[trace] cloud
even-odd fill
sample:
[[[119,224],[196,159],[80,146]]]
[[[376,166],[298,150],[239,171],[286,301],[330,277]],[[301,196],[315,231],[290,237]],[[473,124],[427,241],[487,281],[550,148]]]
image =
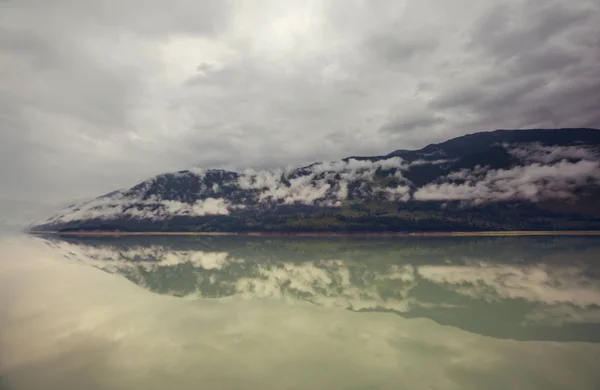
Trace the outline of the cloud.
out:
[[[430,102],[430,108],[444,111],[448,119],[453,119],[460,113],[471,119],[462,123],[470,128],[476,129],[491,123],[504,123],[502,128],[539,127],[595,127],[598,123],[598,114],[589,109],[592,100],[598,100],[598,80],[596,41],[586,36],[588,27],[598,33],[598,24],[592,25],[598,10],[598,3],[591,1],[579,1],[567,7],[562,2],[512,1],[488,9],[472,29],[470,48],[481,55],[480,61],[468,64],[469,73],[455,73],[454,83],[450,81]],[[570,119],[563,116],[567,111],[575,113]],[[577,100],[578,104],[572,104],[572,98]]]
[[[74,205],[62,210],[59,214],[49,218],[45,223],[65,223],[75,221],[100,219],[109,220],[119,218],[127,218],[157,220],[167,219],[179,216],[187,216],[192,217],[210,215],[229,215],[229,209],[241,208],[223,199],[208,198],[189,203],[163,199],[159,200],[151,198],[147,200],[136,198],[128,198],[119,193],[112,197],[100,198],[78,205]]]
[[[413,40],[408,40],[393,36],[388,33],[380,36],[373,36],[369,38],[365,45],[384,61],[392,63],[401,63],[412,58],[412,57],[417,56],[422,52],[426,52],[431,51],[438,47],[439,43],[437,40],[431,39],[424,39],[420,36]]]
[[[374,161],[352,159],[316,163],[298,172],[290,171],[285,172],[279,171],[260,171],[248,170],[239,179],[238,183],[241,188],[260,190],[259,201],[281,202],[285,204],[292,204],[299,203],[308,205],[319,204],[325,206],[340,206],[342,202],[349,198],[348,183],[359,181],[373,183],[376,191],[384,193],[391,200],[408,200],[409,187],[408,182],[402,175],[401,170],[409,167],[399,157]],[[389,188],[385,186],[374,183],[376,174],[380,170],[393,170],[385,176],[398,182],[398,186]]]
[[[431,112],[422,112],[402,116],[392,119],[381,127],[380,131],[387,133],[400,133],[409,132],[417,129],[428,128],[436,124],[443,122],[443,118]]]
[[[505,146],[510,154],[522,160],[530,162],[539,162],[547,164],[567,159],[596,161],[600,157],[597,152],[589,148],[573,146],[565,146],[561,147],[557,146],[546,146],[535,143],[534,144],[524,145],[519,145],[515,147]]]
[[[327,207],[340,207],[352,199],[375,199],[398,203],[413,201],[463,201],[470,205],[504,201],[520,201],[537,202],[550,199],[575,199],[578,189],[592,185],[600,185],[600,166],[597,149],[585,146],[546,146],[538,143],[502,145],[515,160],[512,168],[498,169],[478,165],[473,168],[453,170],[432,182],[417,186],[404,176],[413,168],[427,164],[437,165],[453,163],[447,160],[424,161],[420,160],[408,162],[398,157],[371,160],[354,158],[344,160],[319,162],[299,169],[254,170],[249,168],[241,172],[195,168],[174,174],[160,175],[128,190],[117,191],[95,199],[70,206],[48,219],[47,223],[60,223],[98,218],[107,220],[124,217],[139,219],[160,220],[178,216],[228,215],[232,211],[264,205],[301,205]],[[175,188],[188,188],[185,193],[171,191]]]
[[[465,0],[453,2],[357,2],[299,3],[270,1],[249,4],[238,1],[131,1],[124,5],[115,1],[3,1],[0,16],[0,116],[3,128],[0,134],[0,199],[53,203],[88,197],[126,187],[157,174],[196,165],[205,168],[270,169],[362,155],[384,155],[396,149],[415,148],[470,132],[503,128],[598,126],[600,119],[596,104],[600,99],[598,61],[598,3],[592,0],[560,1],[510,0],[502,6],[490,0],[475,5]]]
[[[414,194],[414,198],[421,201],[432,200],[461,200],[482,203],[498,201],[521,200],[537,202],[546,199],[563,199],[574,198],[573,190],[579,186],[590,183],[600,184],[600,166],[598,161],[589,161],[584,160],[577,162],[562,161],[549,165],[544,165],[537,163],[525,166],[520,166],[506,170],[502,169],[496,170],[479,167],[471,170],[463,170],[448,176],[446,182],[428,184],[418,189]],[[457,184],[456,180],[461,180]]]
[[[312,205],[327,207],[339,207],[351,197],[370,197],[381,195],[387,200],[395,202],[407,202],[410,198],[410,183],[401,173],[411,166],[398,157],[372,161],[353,159],[316,163],[304,168],[281,170],[260,170],[248,169],[242,172],[232,172],[195,168],[170,175],[159,175],[127,190],[117,191],[86,202],[73,204],[48,219],[47,223],[61,223],[93,219],[109,220],[122,217],[138,219],[160,220],[178,216],[228,215],[232,211],[261,204]],[[189,189],[182,197],[169,191],[169,186],[179,185]],[[351,192],[348,187],[352,183],[359,185]],[[209,185],[205,180],[220,180]],[[416,161],[415,165],[421,165],[422,161]],[[233,201],[242,198],[243,202]]]
[[[514,2],[506,4],[499,4],[489,10],[480,20],[474,31],[472,38],[472,45],[481,47],[488,54],[500,62],[510,59],[538,46],[545,46],[548,42],[556,39],[583,24],[593,15],[589,14],[598,6],[592,2],[579,2],[568,8],[563,2],[553,0],[546,2],[530,0],[523,2]]]

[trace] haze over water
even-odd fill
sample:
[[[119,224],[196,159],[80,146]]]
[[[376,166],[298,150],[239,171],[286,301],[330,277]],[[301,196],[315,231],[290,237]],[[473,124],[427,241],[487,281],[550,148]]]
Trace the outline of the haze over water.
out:
[[[400,389],[599,389],[600,375],[596,367],[600,354],[600,237],[389,238],[142,237],[78,238],[7,236],[0,237],[0,389]]]

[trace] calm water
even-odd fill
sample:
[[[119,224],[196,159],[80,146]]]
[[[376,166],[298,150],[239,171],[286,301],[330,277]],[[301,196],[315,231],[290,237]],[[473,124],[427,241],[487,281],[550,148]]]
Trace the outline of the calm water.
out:
[[[0,236],[0,389],[464,389],[600,389],[600,238],[563,237],[499,238],[424,238],[346,239],[342,238],[136,237],[85,239]]]

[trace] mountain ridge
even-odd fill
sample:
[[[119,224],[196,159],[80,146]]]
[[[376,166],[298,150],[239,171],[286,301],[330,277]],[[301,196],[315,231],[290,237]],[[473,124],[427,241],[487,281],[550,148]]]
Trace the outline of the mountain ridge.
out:
[[[317,162],[297,169],[258,171],[250,169],[241,172],[196,168],[158,175],[125,190],[113,191],[86,203],[73,205],[33,228],[39,230],[216,231],[244,232],[249,231],[344,231],[353,232],[479,230],[575,230],[600,229],[599,214],[579,205],[578,200],[600,196],[600,130],[588,128],[565,129],[499,130],[465,135],[413,151],[397,150],[387,155],[350,157],[341,160]]]

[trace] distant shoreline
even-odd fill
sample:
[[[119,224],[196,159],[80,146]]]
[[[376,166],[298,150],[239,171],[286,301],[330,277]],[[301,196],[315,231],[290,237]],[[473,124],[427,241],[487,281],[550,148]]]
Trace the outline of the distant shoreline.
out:
[[[600,231],[489,231],[467,232],[385,232],[378,233],[376,232],[369,233],[317,232],[296,232],[292,233],[278,232],[129,232],[107,231],[70,231],[66,232],[54,231],[29,231],[28,234],[37,235],[58,235],[81,236],[97,237],[108,236],[232,236],[277,237],[492,237],[497,236],[501,237],[506,236],[600,236]]]

